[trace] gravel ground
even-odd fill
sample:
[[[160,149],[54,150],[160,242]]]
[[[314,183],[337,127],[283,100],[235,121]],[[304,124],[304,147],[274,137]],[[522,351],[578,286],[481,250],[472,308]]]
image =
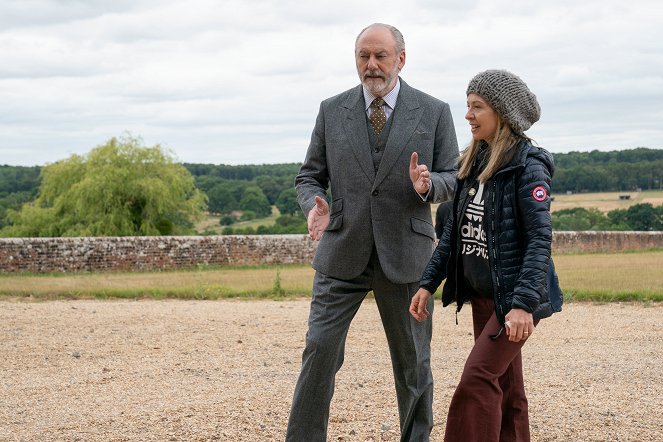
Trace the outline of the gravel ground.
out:
[[[308,312],[307,299],[280,301],[65,301],[37,303],[9,300],[0,301],[0,441],[283,441],[292,392],[299,368]],[[598,305],[577,303],[566,305],[563,312],[542,322],[524,350],[524,357],[533,441],[663,441],[663,305],[620,304]],[[349,331],[345,365],[339,373],[330,419],[329,441],[398,441],[398,420],[388,352],[375,302],[366,300]],[[434,318],[433,371],[435,378],[435,425],[431,440],[442,441],[447,407],[471,344],[471,311],[463,309],[456,327],[453,308],[441,309],[438,303]]]

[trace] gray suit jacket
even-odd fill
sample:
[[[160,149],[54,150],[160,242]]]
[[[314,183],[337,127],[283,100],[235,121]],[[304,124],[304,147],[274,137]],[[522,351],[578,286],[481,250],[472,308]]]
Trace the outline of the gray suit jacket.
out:
[[[451,198],[454,190],[458,155],[458,148],[449,105],[409,86],[401,78],[401,87],[394,111],[390,117],[393,122],[379,168],[374,170],[362,89],[361,85],[322,102],[305,160],[295,181],[300,206],[306,215],[313,208],[316,194],[324,198],[327,188],[331,187],[330,223],[318,246],[313,263],[314,269],[335,278],[347,280],[359,276],[367,266],[374,245],[384,273],[394,283],[418,282],[434,248],[435,233],[431,217],[430,202],[440,202]],[[432,189],[425,203],[414,189],[409,176],[410,155],[415,151],[419,154],[419,164],[426,164],[431,173]]]

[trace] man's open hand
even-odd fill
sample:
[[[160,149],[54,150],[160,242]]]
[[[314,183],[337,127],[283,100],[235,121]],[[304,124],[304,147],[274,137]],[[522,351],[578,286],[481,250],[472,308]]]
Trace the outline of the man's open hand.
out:
[[[316,205],[309,211],[307,222],[309,234],[312,240],[319,241],[330,222],[330,211],[328,202],[324,199],[316,195],[315,199]]]

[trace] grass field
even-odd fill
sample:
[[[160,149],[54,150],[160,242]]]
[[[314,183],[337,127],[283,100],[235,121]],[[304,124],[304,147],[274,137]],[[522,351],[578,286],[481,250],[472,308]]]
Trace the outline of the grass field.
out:
[[[229,227],[236,228],[242,228],[253,227],[254,229],[262,225],[265,226],[271,226],[275,224],[276,219],[280,214],[278,209],[274,206],[272,206],[272,214],[268,217],[256,219],[249,221],[243,221],[234,223]],[[220,226],[220,216],[216,215],[207,214],[205,218],[195,226],[195,230],[200,233],[206,232],[213,232],[216,234],[221,234],[221,231],[227,226]]]
[[[151,298],[214,299],[234,297],[251,298],[277,298],[285,296],[309,296],[314,271],[308,266],[265,267],[221,268],[203,268],[195,270],[171,272],[34,275],[0,275],[0,296],[37,299],[120,298]],[[639,253],[567,255],[554,256],[561,284],[567,300],[620,301],[663,301],[663,251],[650,251]]]
[[[214,268],[203,268],[192,270],[164,272],[116,273],[93,273],[37,275],[0,275],[0,296],[32,297],[39,299],[79,298],[153,298],[212,299],[236,297],[271,297],[309,293],[311,287],[312,271],[308,266],[266,267]]]
[[[554,257],[556,267],[559,277],[561,286],[568,298],[579,300],[610,301],[615,300],[640,300],[663,301],[663,251],[605,254],[582,254],[558,255]]]
[[[575,194],[558,194],[554,195],[554,200],[551,205],[551,211],[578,207],[591,208],[595,208],[603,212],[606,212],[617,209],[625,209],[635,204],[644,203],[649,203],[655,206],[660,206],[663,202],[663,189],[656,191],[628,192],[581,193]],[[629,195],[629,200],[624,200],[619,198],[623,195]]]

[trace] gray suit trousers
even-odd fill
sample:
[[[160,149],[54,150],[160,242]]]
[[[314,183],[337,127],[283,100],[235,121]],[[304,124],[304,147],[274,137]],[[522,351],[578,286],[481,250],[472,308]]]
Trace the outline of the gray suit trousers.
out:
[[[356,278],[348,281],[330,277],[319,272],[315,275],[305,348],[303,353],[301,372],[295,389],[286,438],[287,442],[322,442],[326,440],[330,405],[334,390],[335,376],[343,364],[345,343],[350,324],[368,292],[372,290],[377,304],[389,346],[395,382],[401,429],[401,441],[428,441],[433,424],[432,404],[433,382],[430,364],[430,344],[432,333],[432,317],[422,323],[417,322],[408,312],[411,298],[418,288],[418,282],[407,284],[395,284],[389,281],[382,271],[375,249],[366,270]],[[428,310],[433,313],[432,298]]]

